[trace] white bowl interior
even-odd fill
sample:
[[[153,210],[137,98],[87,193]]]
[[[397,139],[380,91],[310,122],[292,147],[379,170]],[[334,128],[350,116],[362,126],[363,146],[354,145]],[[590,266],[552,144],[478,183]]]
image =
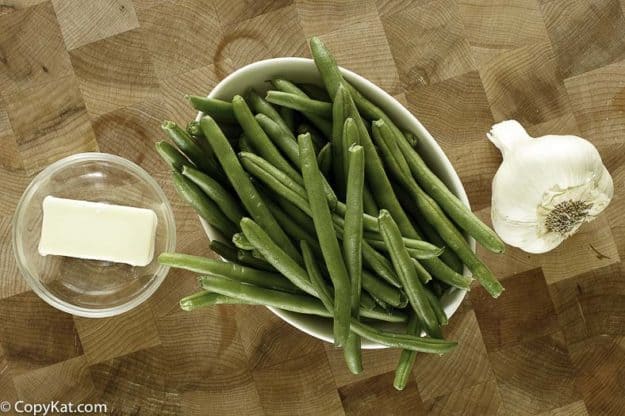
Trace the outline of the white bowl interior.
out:
[[[343,76],[369,99],[384,110],[401,129],[414,133],[418,138],[418,149],[420,154],[432,170],[466,206],[470,207],[468,199],[459,177],[443,151],[425,127],[399,102],[383,90],[363,77],[344,68],[341,69]],[[270,86],[268,81],[273,78],[280,77],[299,83],[309,83],[321,85],[321,78],[312,59],[287,57],[270,59],[256,62],[241,68],[226,77],[210,92],[209,97],[230,100],[234,95],[243,94],[251,88],[265,92]],[[324,318],[300,314],[269,307],[272,312],[290,324],[304,332],[324,341],[333,342],[332,327],[331,320]],[[464,290],[452,288],[443,295],[441,302],[447,316],[451,317],[458,308],[466,294]],[[219,238],[219,233],[202,219],[202,224],[210,240]],[[366,349],[386,348],[377,343],[362,339],[362,347]],[[402,328],[396,324],[382,324],[379,328],[390,329]],[[475,241],[467,236],[470,246],[475,252]],[[465,266],[464,275],[471,275]],[[199,112],[197,120],[202,116]]]

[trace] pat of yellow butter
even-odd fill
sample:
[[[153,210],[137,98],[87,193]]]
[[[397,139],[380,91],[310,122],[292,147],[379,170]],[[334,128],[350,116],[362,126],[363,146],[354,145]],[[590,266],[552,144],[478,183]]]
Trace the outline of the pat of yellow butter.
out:
[[[133,266],[145,266],[153,260],[157,221],[157,217],[153,210],[149,209],[46,196],[43,202],[43,220],[38,250],[41,255],[56,255],[129,264]]]

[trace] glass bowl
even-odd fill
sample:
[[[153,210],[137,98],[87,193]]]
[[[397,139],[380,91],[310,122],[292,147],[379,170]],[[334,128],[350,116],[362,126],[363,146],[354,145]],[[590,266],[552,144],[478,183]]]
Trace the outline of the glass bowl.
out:
[[[402,129],[412,132],[419,138],[417,147],[420,154],[432,170],[465,205],[470,208],[469,201],[461,181],[449,160],[434,138],[412,113],[394,98],[369,80],[345,68],[340,68],[342,75],[368,98],[384,110],[398,125]],[[308,58],[286,57],[258,61],[243,67],[228,75],[210,92],[209,97],[229,100],[236,94],[242,94],[252,88],[264,93],[269,87],[268,80],[275,78],[285,78],[295,82],[308,83],[322,85],[319,73],[313,60]],[[277,316],[304,332],[324,341],[333,342],[332,320],[320,317],[300,314],[271,307],[267,307]],[[441,297],[441,303],[447,316],[451,318],[460,305],[466,294],[465,290],[451,288]],[[209,239],[223,239],[215,229],[202,220],[201,221]],[[376,328],[404,331],[403,325],[380,323],[376,323]],[[362,339],[362,349],[386,348],[377,343]],[[475,241],[466,235],[470,248],[475,252]],[[470,277],[470,271],[465,267],[463,273]],[[197,116],[198,121],[202,115],[200,111]]]
[[[26,189],[17,206],[13,221],[13,249],[20,271],[31,287],[42,299],[54,307],[75,315],[87,317],[107,317],[123,313],[139,305],[155,292],[164,279],[169,268],[158,264],[158,253],[175,250],[175,224],[172,209],[164,193],[155,180],[136,164],[117,156],[104,153],[83,153],[70,156],[53,163],[38,174]],[[49,255],[41,256],[38,251],[43,216],[42,205],[43,199],[49,195],[64,198],[101,202],[152,209],[156,213],[158,222],[156,233],[154,257],[151,263],[143,267],[134,267],[126,264]]]

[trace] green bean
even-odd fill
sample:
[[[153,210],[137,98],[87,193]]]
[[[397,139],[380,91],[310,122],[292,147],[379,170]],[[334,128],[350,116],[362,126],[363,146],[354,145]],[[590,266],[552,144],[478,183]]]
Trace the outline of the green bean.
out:
[[[314,84],[305,83],[303,84],[299,84],[298,87],[311,98],[316,100],[325,101],[329,102],[331,99],[324,87]]]
[[[394,192],[381,160],[370,137],[366,127],[350,94],[345,94],[346,100],[345,106],[349,109],[349,116],[353,118],[359,130],[360,143],[363,147],[365,152],[365,170],[367,182],[374,197],[379,207],[389,210],[405,237],[415,238],[419,236],[400,204]],[[313,57],[327,90],[331,97],[335,97],[340,85],[344,82],[342,76],[334,59],[320,39],[313,37],[310,41],[310,46]]]
[[[400,163],[395,164],[393,158],[401,160],[402,154],[393,153],[389,150],[388,145],[394,138],[390,129],[383,120],[379,120],[373,123],[374,136],[378,137],[384,155],[397,178],[411,194],[424,217],[436,230],[449,248],[453,250],[472,272],[474,276],[487,291],[495,298],[499,296],[503,290],[502,285],[472,251],[464,238],[434,200],[422,190],[412,176],[405,175],[401,170]]]
[[[366,184],[365,185],[363,196],[363,202],[364,212],[369,215],[373,216],[377,216],[379,212],[379,209],[374,197]]]
[[[377,304],[376,303],[374,299],[366,292],[362,292],[361,295],[361,299],[360,310],[362,311],[363,309],[370,310],[376,309]],[[362,315],[361,311],[359,313]]]
[[[192,311],[199,308],[209,306],[225,304],[257,304],[254,302],[248,302],[237,299],[220,294],[206,291],[201,291],[182,298],[179,302],[181,309],[188,311]]]
[[[251,303],[260,304],[294,312],[325,317],[331,317],[332,315],[319,300],[311,296],[294,294],[241,283],[219,276],[210,275],[200,277],[201,286],[205,290]],[[379,331],[359,322],[358,329],[361,333],[369,334],[379,340],[387,340],[395,345],[421,345],[414,337],[398,336],[395,334]],[[390,322],[405,322],[407,317],[398,313],[388,313],[377,311],[361,310],[362,317]],[[448,342],[430,342],[423,342],[423,346],[437,349],[450,346]]]
[[[187,133],[193,137],[197,140],[199,138],[203,138],[203,135],[200,128],[199,123],[199,122],[195,120],[191,120],[193,121],[188,122],[186,128]]]
[[[228,261],[233,262],[237,264],[239,263],[238,256],[238,250],[231,245],[218,240],[210,240],[209,246],[215,253],[224,259]]]
[[[251,90],[248,95],[248,100],[250,101],[250,105],[254,112],[258,114],[262,114],[268,117],[277,124],[286,132],[290,134],[292,130],[289,127],[278,111],[268,102],[253,90]],[[294,140],[294,136],[291,134],[292,139]]]
[[[443,253],[444,249],[437,247],[430,243],[421,240],[402,238],[411,257],[418,259],[424,259],[438,257]],[[387,251],[387,247],[379,234],[374,232],[364,232],[364,237],[371,246],[382,251]]]
[[[381,119],[388,124],[392,131],[396,141],[404,153],[410,168],[417,180],[424,188],[458,224],[486,248],[495,252],[504,252],[505,246],[498,236],[476,216],[460,201],[449,190],[427,166],[415,150],[411,148],[402,133],[384,111],[369,101],[354,87],[345,83],[360,111],[373,120]]]
[[[221,181],[225,179],[222,171],[221,171],[212,157],[189,134],[175,123],[171,121],[164,121],[161,126],[163,130],[167,133],[170,138],[183,153],[199,168],[213,177]]]
[[[331,292],[324,279],[314,254],[311,246],[306,241],[302,240],[300,243],[300,247],[306,270],[310,279],[311,284],[314,288],[318,297],[326,309],[331,313],[333,312],[334,308],[333,294]]]
[[[237,255],[238,262],[243,265],[254,268],[260,270],[272,272],[278,271],[270,264],[260,256],[253,250],[238,250]]]
[[[420,229],[421,229],[427,238],[435,244],[439,244],[443,246],[445,242],[431,225],[419,214],[415,220]],[[460,259],[453,250],[444,250],[444,251],[439,258],[453,270],[458,273],[462,274],[464,266]]]
[[[438,297],[431,292],[428,288],[425,288],[425,291],[431,306],[436,316],[438,322],[440,326],[444,326],[448,324],[448,319]]]
[[[317,156],[318,166],[325,178],[329,178],[332,172],[332,152],[331,147],[332,145],[329,141],[319,152]]]
[[[316,254],[321,254],[320,249],[318,245],[316,237],[314,235],[314,226],[311,221],[310,224],[312,227],[312,233],[310,232],[293,218],[286,213],[283,209],[268,198],[265,198],[265,203],[268,205],[278,222],[292,239],[296,241],[306,241],[315,250]],[[311,220],[306,215],[302,213],[307,220]],[[299,208],[293,207],[297,209]]]
[[[226,217],[231,220],[234,224],[238,224],[245,213],[238,200],[218,182],[209,176],[189,166],[185,166],[182,170],[182,174],[196,185],[219,207]]]
[[[293,135],[282,128],[273,120],[264,114],[257,114],[255,117],[261,127],[279,150],[290,160],[293,165],[298,167],[300,166],[299,151],[297,144]]]
[[[273,241],[266,231],[262,229],[259,225],[249,218],[244,218],[240,224],[245,235],[258,251],[263,255],[267,262],[273,266],[296,286],[305,292],[314,296],[318,295],[310,283],[309,277],[304,269],[297,260],[287,254],[280,245]]]
[[[408,350],[403,350],[395,370],[395,375],[393,385],[397,390],[403,390],[407,385],[416,357],[416,352]],[[410,316],[407,327],[406,334],[419,336],[421,331],[418,318],[414,312]]]
[[[444,340],[426,337],[422,337],[406,334],[398,334],[379,330],[364,324],[357,321],[352,321],[351,327],[354,332],[366,339],[391,347],[406,349],[418,352],[441,354],[447,353],[456,347],[458,343]]]
[[[301,113],[317,128],[321,131],[323,135],[327,138],[331,137],[332,130],[332,126],[330,122],[322,117],[315,114],[313,114],[306,112]],[[272,84],[277,90],[298,95],[305,98],[310,98],[303,91],[294,84],[290,82],[283,79],[276,78],[272,80]]]
[[[266,100],[270,103],[302,112],[306,112],[318,115],[328,119],[332,117],[332,104],[328,102],[320,101],[294,94],[280,91],[271,90],[267,92]]]
[[[412,148],[416,148],[418,141],[416,137],[413,133],[406,131],[404,131],[403,134],[406,140],[410,145]]]
[[[431,225],[426,221],[418,210],[412,198],[405,192],[398,192],[398,197],[403,207],[410,215],[424,235],[426,239],[436,246],[443,247],[445,246],[445,242]],[[456,254],[451,250],[444,250],[439,257],[442,262],[443,262],[457,273],[462,274],[463,270],[463,264]]]
[[[301,122],[296,129],[296,134],[299,135],[303,134],[310,133],[316,150],[320,150],[324,146],[327,141],[326,139],[322,137],[322,133],[315,127],[310,124],[305,122]]]
[[[359,145],[359,141],[358,132],[356,125],[352,118],[347,118],[344,125],[343,132],[343,136],[341,142],[343,148],[341,152],[344,158],[343,164],[346,183],[348,182],[348,178],[349,154],[350,148],[355,145]],[[363,190],[364,193],[364,187]]]
[[[432,280],[432,276],[418,260],[412,257],[412,261],[419,279],[423,284],[425,284]]]
[[[190,95],[186,95],[185,98],[187,98],[195,109],[202,112],[207,115],[220,122],[235,123],[237,122],[233,111],[233,107],[232,103],[225,101],[213,98]]]
[[[363,213],[362,196],[364,185],[364,155],[362,147],[358,145],[355,145],[349,149],[347,180],[346,201],[347,208],[344,222],[343,237],[343,254],[351,283],[351,294],[352,314],[357,313],[362,282],[362,250],[363,232],[362,223]]]
[[[155,146],[158,153],[165,162],[174,170],[180,172],[184,166],[191,166],[192,162],[188,161],[184,155],[179,152],[176,148],[169,143],[165,141],[158,141]]]
[[[362,270],[362,288],[374,297],[394,307],[403,308],[407,305],[407,299],[401,291],[395,287],[390,285],[379,279],[374,275],[366,270]]]
[[[243,233],[237,233],[233,235],[231,240],[235,247],[236,247],[242,250],[250,251],[254,249],[254,246],[247,239]]]
[[[437,202],[440,206],[454,221],[459,226],[478,241],[484,247],[496,253],[504,252],[505,246],[503,242],[492,229],[486,225],[450,191],[442,181],[431,171],[417,152],[404,140],[396,140],[403,153],[414,177],[418,183],[431,198]]]
[[[370,246],[366,240],[362,240],[362,249],[363,261],[369,268],[375,272],[385,280],[394,286],[398,287],[402,286],[395,272],[391,263],[385,257]],[[344,223],[343,219],[335,215],[332,219],[333,219],[335,229],[340,238],[342,238]]]
[[[296,126],[295,123],[295,111],[285,107],[281,107],[279,110],[280,115],[286,124],[289,131],[295,131]]]
[[[289,194],[292,192],[300,196],[305,197],[306,191],[300,183],[303,179],[297,172],[294,177],[277,168],[268,161],[252,153],[242,152],[239,156],[243,164],[248,172],[262,181],[276,192],[279,193],[283,191]],[[322,176],[322,183],[329,206],[333,209],[337,203],[336,196],[326,179]],[[298,205],[302,210],[306,209]]]
[[[345,126],[348,122],[345,110],[346,90],[340,87],[334,99],[332,110],[332,118],[333,122],[332,131],[332,139],[331,137],[333,155],[332,160],[333,172],[333,176],[338,195],[342,197],[345,193],[346,177],[346,168],[344,165],[346,158],[343,154],[345,147],[343,144],[344,136],[344,130]]]
[[[162,253],[158,259],[160,264],[191,271],[197,273],[214,275],[241,282],[293,293],[300,293],[298,289],[289,281],[279,274],[274,272],[264,271],[233,263],[197,256],[175,253]]]
[[[350,281],[344,260],[341,254],[337,237],[333,225],[330,210],[326,196],[321,173],[318,168],[310,134],[298,136],[302,173],[314,224],[323,256],[328,268],[335,291],[335,305],[334,314],[335,318],[334,333],[335,339],[338,345],[345,345],[349,332],[350,300]]]
[[[226,217],[217,205],[200,190],[193,182],[186,178],[176,171],[172,171],[172,177],[174,186],[178,194],[205,220],[226,236],[229,237],[238,231],[238,227]]]
[[[316,65],[321,75],[323,82],[330,97],[336,97],[337,91],[343,80],[343,79],[337,64],[334,58],[329,51],[318,37],[312,37],[309,43],[312,55]]]
[[[417,275],[413,262],[405,248],[399,229],[397,225],[387,210],[381,210],[379,216],[380,230],[385,242],[389,248],[392,262],[413,308],[418,315],[425,328],[427,333],[435,337],[440,337],[440,329],[436,317],[427,297],[423,286]]]
[[[263,202],[260,195],[251,182],[248,176],[243,169],[234,151],[214,120],[208,116],[201,119],[201,128],[205,135],[209,140],[225,172],[247,211],[252,217],[256,221],[267,230],[272,239],[278,243],[289,255],[296,259],[300,258],[299,252],[279,225],[271,213]]]
[[[238,142],[238,146],[240,151],[243,152],[248,152],[253,153],[254,151],[252,148],[249,144],[249,142],[245,136],[246,135],[241,135],[241,136]]]
[[[253,149],[260,155],[276,167],[295,179],[300,174],[295,170],[281,154],[255,119],[251,111],[242,97],[237,95],[232,100],[233,109],[239,123],[243,129]]]
[[[343,240],[343,253],[350,279],[351,287],[351,296],[352,318],[358,319],[362,281],[362,233],[364,173],[364,155],[362,147],[356,144],[347,150],[348,154],[345,161],[348,165],[346,192],[346,201],[347,209],[345,217]],[[351,372],[355,374],[362,372],[361,347],[360,336],[350,333],[344,350],[345,359]]]
[[[278,204],[287,215],[300,227],[308,233],[312,235],[315,235],[314,223],[308,214],[307,214],[295,205],[286,199],[279,195],[275,195]]]

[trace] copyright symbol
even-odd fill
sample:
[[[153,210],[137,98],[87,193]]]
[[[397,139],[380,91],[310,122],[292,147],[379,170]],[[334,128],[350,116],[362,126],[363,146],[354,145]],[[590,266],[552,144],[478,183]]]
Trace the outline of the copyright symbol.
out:
[[[5,413],[9,412],[11,409],[11,403],[7,401],[4,401],[0,402],[0,412]]]

